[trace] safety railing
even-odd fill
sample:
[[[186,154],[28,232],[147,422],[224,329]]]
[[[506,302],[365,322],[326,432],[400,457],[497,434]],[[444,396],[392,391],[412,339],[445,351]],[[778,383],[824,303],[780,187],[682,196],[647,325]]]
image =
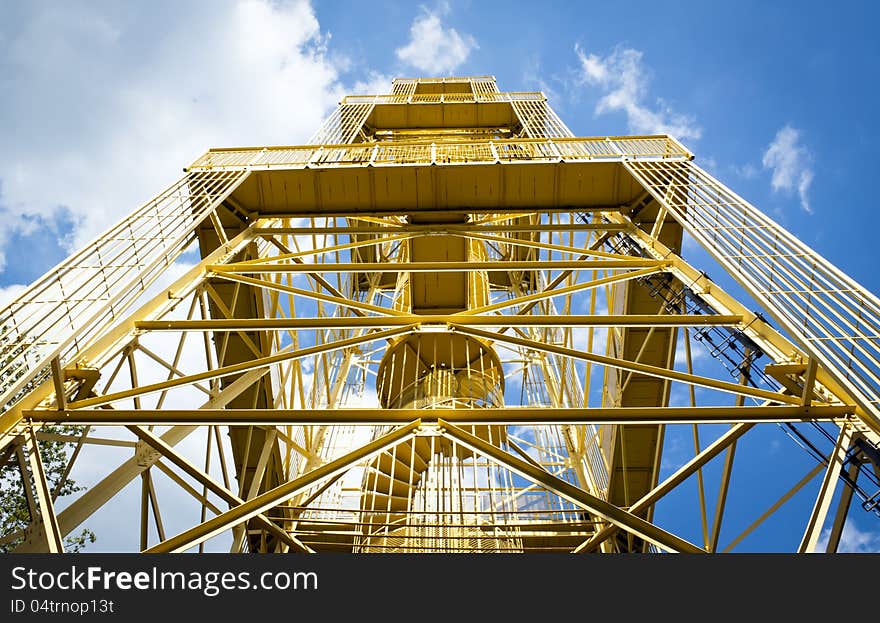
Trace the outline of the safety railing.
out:
[[[392,82],[411,82],[427,84],[450,83],[458,83],[478,81],[486,81],[495,82],[495,76],[487,75],[481,76],[467,76],[445,77],[428,77],[406,78],[394,78]]]
[[[669,135],[654,136],[529,139],[432,143],[422,142],[364,143],[306,146],[288,146],[257,148],[230,148],[210,150],[194,162],[187,170],[205,170],[221,168],[291,168],[372,165],[484,163],[526,161],[587,161],[597,159],[661,159],[686,160],[694,157],[683,145]]]
[[[67,355],[83,348],[82,339],[94,339],[94,330],[115,319],[144,292],[193,240],[195,227],[247,176],[247,171],[192,172],[47,273],[0,311],[0,412],[11,406],[21,390],[56,356],[64,361]]]
[[[474,93],[414,94],[392,94],[354,95],[346,96],[342,101],[343,105],[364,104],[382,105],[387,104],[429,104],[452,103],[509,103],[517,101],[546,101],[544,94],[540,92],[487,92],[482,91]]]
[[[645,162],[633,160],[625,164],[632,174],[660,203],[784,328],[803,349],[815,358],[876,422],[880,424],[880,299],[743,199],[691,162]]]

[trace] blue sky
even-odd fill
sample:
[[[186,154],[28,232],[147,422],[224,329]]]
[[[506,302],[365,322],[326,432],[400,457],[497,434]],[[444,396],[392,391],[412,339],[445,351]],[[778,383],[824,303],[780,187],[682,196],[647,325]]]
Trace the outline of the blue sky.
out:
[[[0,5],[0,184],[0,303],[180,175],[180,169],[210,146],[303,143],[345,93],[388,91],[393,76],[495,74],[502,91],[543,90],[574,133],[585,136],[665,132],[677,134],[707,169],[875,293],[880,291],[880,278],[871,255],[879,223],[869,183],[878,173],[873,145],[878,138],[880,44],[875,27],[880,11],[873,2],[625,2],[497,2],[464,0],[428,3],[343,1],[308,2],[205,2],[6,2]],[[869,515],[854,509],[856,531],[877,530]],[[865,538],[880,549],[880,536]]]
[[[204,3],[4,3],[0,32],[0,79],[5,95],[0,105],[0,145],[7,157],[0,166],[0,208],[7,216],[0,247],[5,259],[28,251],[29,263],[4,261],[0,285],[27,284],[61,257],[175,178],[183,165],[208,147],[242,144],[286,144],[304,141],[341,95],[358,90],[380,90],[395,75],[492,73],[503,90],[544,90],[576,135],[595,135],[674,130],[706,167],[873,291],[880,291],[880,279],[862,254],[870,247],[878,217],[870,205],[878,89],[875,82],[880,51],[872,24],[879,11],[870,2],[812,3],[630,2],[624,9],[601,2],[544,2],[539,10],[527,3],[467,1],[415,4],[395,2],[266,3],[224,1],[208,12]],[[765,156],[775,140],[780,146],[766,162]],[[586,67],[605,69],[601,80]]]

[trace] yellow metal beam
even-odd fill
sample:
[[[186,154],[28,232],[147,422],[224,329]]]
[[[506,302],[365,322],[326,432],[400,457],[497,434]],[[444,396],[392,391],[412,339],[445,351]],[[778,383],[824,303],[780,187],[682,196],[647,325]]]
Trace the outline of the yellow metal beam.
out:
[[[252,265],[233,263],[209,266],[207,270],[217,273],[336,273],[353,272],[366,273],[389,272],[393,273],[404,272],[453,272],[492,271],[496,272],[548,270],[612,270],[663,266],[663,261],[648,259],[634,258],[626,260],[556,260],[524,261],[483,261],[479,262],[459,261],[431,262],[378,262],[286,264],[268,264]]]
[[[195,479],[230,505],[236,506],[241,504],[245,501],[215,481],[168,445],[161,438],[150,431],[140,426],[128,426],[127,428],[148,445],[160,453],[185,473]],[[265,529],[290,546],[300,551],[308,553],[314,553],[314,551],[263,515],[259,514],[255,518]]]
[[[31,523],[39,523],[43,530],[48,548],[49,553],[64,553],[64,546],[62,536],[54,509],[52,493],[48,483],[35,432],[33,426],[28,426],[28,436],[27,441],[28,449],[27,456],[30,466],[30,470],[37,496],[39,516],[31,515]],[[25,479],[23,486],[30,488],[32,484]]]
[[[375,148],[378,143],[329,143],[294,146],[275,146],[268,148],[216,148],[210,150],[184,170],[189,171],[245,170],[347,166],[355,165],[398,166],[403,163],[409,166],[428,166],[440,164],[522,164],[526,161],[563,162],[624,161],[633,156],[649,161],[659,160],[684,161],[692,159],[693,154],[674,138],[667,135],[648,136],[600,137],[580,137],[568,136],[454,141],[441,143],[434,150],[432,140],[391,142],[382,145],[382,153],[377,156]],[[445,105],[438,102],[419,102],[418,106]],[[362,101],[371,104],[376,100],[372,95]],[[405,99],[398,104],[405,104]]]
[[[285,500],[290,498],[312,486],[346,471],[361,461],[367,460],[411,438],[422,423],[417,420],[409,424],[376,439],[339,458],[314,469],[306,474],[266,492],[202,523],[146,550],[145,553],[181,552],[258,515],[264,513]]]
[[[240,331],[334,329],[375,328],[399,327],[410,325],[446,325],[453,322],[459,326],[512,327],[625,327],[736,326],[742,322],[742,316],[728,315],[530,315],[413,315],[404,314],[392,316],[348,318],[340,317],[285,318],[186,320],[162,320],[138,321],[135,328],[142,331]]]
[[[566,223],[523,225],[482,225],[477,223],[459,224],[405,224],[388,221],[386,226],[335,226],[255,228],[254,235],[261,237],[311,235],[356,235],[367,234],[374,235],[402,232],[407,233],[458,234],[477,233],[526,233],[606,231],[611,232],[628,231],[631,227],[622,223]]]
[[[821,462],[812,468],[803,478],[784,494],[741,533],[735,538],[725,547],[721,551],[723,554],[729,552],[738,544],[749,535],[807,484],[814,479],[817,474],[825,467]]]
[[[537,484],[544,487],[565,499],[593,513],[660,547],[674,552],[687,553],[706,553],[701,548],[593,495],[550,473],[506,452],[450,423],[441,419],[437,422],[444,435],[476,453],[489,457],[504,467]]]
[[[495,340],[573,358],[630,371],[711,388],[730,393],[756,397],[777,402],[792,404],[800,404],[800,398],[783,395],[770,391],[681,372],[669,369],[581,351],[544,343],[529,339],[508,336],[501,333],[486,331],[455,324],[453,328],[461,333],[490,340]]]
[[[836,489],[853,436],[853,427],[844,423],[841,428],[834,448],[827,459],[827,468],[800,544],[797,553],[811,553],[815,552]]]
[[[454,314],[455,321],[458,322],[460,316],[467,316],[486,313],[548,299],[572,294],[576,292],[587,290],[652,274],[657,274],[662,268],[646,268],[638,270],[612,275],[608,277],[596,279],[586,282],[560,288],[556,288],[548,286],[543,290],[533,294],[520,296],[504,301],[483,306],[475,307]]]
[[[132,336],[134,321],[154,317],[159,317],[175,306],[181,297],[189,293],[204,278],[204,266],[224,261],[233,256],[252,241],[252,229],[248,228],[224,246],[215,250],[174,282],[147,302],[121,322],[117,324],[82,351],[77,354],[76,362],[89,362],[89,366],[102,366],[105,359],[120,348]],[[0,448],[4,447],[14,438],[16,426],[21,422],[21,410],[32,408],[51,395],[54,387],[54,382],[50,378],[31,391],[13,406],[0,415]],[[75,362],[67,361],[67,367]]]
[[[251,260],[245,260],[235,263],[238,265],[256,265],[268,262],[287,260],[294,260],[316,255],[321,255],[393,242],[406,240],[411,238],[417,234],[402,233],[398,234],[393,230],[387,230],[383,237],[342,244],[338,244],[325,247],[321,247],[273,256],[256,258]]]
[[[751,429],[755,425],[752,423],[742,423],[733,427],[680,468],[673,474],[633,504],[629,509],[631,513],[639,513],[654,505],[660,499],[688,478],[696,471],[718,455],[726,448]],[[617,527],[612,525],[603,528],[593,536],[573,550],[573,553],[589,552],[593,550],[617,531]]]
[[[121,409],[35,410],[26,412],[26,417],[34,422],[106,425],[163,424],[281,425],[286,424],[313,425],[364,425],[377,426],[401,424],[420,418],[426,422],[442,418],[458,424],[505,424],[510,425],[605,424],[710,423],[836,421],[848,416],[855,408],[851,405],[813,406],[790,405],[786,406],[746,406],[734,408],[727,406],[681,407],[614,407],[606,408],[498,407],[491,408],[407,409],[357,408],[314,409]]]
[[[792,371],[806,365],[808,357],[802,349],[784,336],[761,317],[726,292],[703,272],[699,271],[658,240],[650,238],[649,234],[639,229],[633,229],[628,232],[630,236],[644,251],[657,259],[662,258],[670,263],[668,270],[720,313],[738,313],[744,316],[744,333],[758,345],[783,370]],[[823,365],[816,369],[816,380],[842,402],[859,404],[854,397]],[[875,436],[880,435],[880,422],[869,411],[858,405],[856,413]],[[616,223],[629,224],[628,218],[619,214],[611,214],[607,217]],[[792,364],[797,368],[788,368],[787,364]]]
[[[217,368],[203,372],[137,387],[113,393],[72,402],[68,406],[74,409],[106,404],[123,399],[139,396],[208,379],[217,378],[251,370],[255,368],[266,367],[282,362],[347,348],[353,346],[410,332],[414,326],[409,325],[402,327],[380,331],[362,336],[340,340],[301,349],[290,351]]]
[[[632,259],[632,256],[616,253],[601,251],[597,249],[591,249],[587,250],[572,246],[541,242],[537,240],[523,239],[506,236],[491,235],[478,232],[462,233],[456,233],[452,234],[472,239],[495,242],[503,244],[565,253],[580,257],[582,255],[612,259],[622,259],[627,260]]]
[[[269,290],[306,297],[311,299],[323,301],[347,307],[351,309],[382,314],[392,316],[409,316],[406,312],[362,302],[346,297],[325,294],[316,290],[306,290],[299,288],[261,279],[257,279],[233,273],[223,273],[216,276],[220,278]]]

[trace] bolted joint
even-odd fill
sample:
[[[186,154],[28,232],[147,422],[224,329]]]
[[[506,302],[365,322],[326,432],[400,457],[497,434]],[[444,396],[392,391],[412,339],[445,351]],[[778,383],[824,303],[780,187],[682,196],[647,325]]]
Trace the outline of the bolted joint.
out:
[[[20,553],[37,552],[45,551],[45,545],[47,541],[47,536],[42,519],[38,514],[24,529],[21,544],[16,548],[16,552]]]
[[[444,433],[444,428],[436,423],[423,423],[415,430],[415,436],[420,437],[441,437]]]
[[[146,468],[150,467],[156,463],[162,456],[159,452],[143,441],[137,441],[135,448],[135,458],[139,467]]]

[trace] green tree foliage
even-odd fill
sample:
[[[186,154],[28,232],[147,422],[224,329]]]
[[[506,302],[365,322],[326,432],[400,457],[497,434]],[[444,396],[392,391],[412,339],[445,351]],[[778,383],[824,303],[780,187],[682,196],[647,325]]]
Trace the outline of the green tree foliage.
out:
[[[24,487],[30,484],[23,481],[18,463],[13,455],[7,463],[0,466],[0,537],[9,536],[26,528],[31,520]],[[56,500],[84,489],[68,477],[60,486],[72,444],[61,441],[42,441],[38,445],[50,491],[57,492]],[[16,358],[21,356],[21,349],[8,326],[1,326],[0,334],[0,368],[6,371],[0,382],[0,392],[4,391],[25,375],[27,371],[21,367],[9,366]],[[20,389],[6,404],[0,405],[0,415],[51,376],[47,366]],[[76,535],[71,535],[65,538],[65,551],[78,552],[87,544],[96,541],[95,533],[86,528]],[[60,425],[56,426],[44,426],[41,431],[55,434],[77,436],[82,434],[83,427]],[[0,544],[0,554],[14,550],[24,539],[19,538]]]
[[[0,535],[4,536],[13,534],[27,527],[30,522],[30,517],[21,475],[17,461],[13,457],[6,465],[0,466]],[[80,491],[84,488],[68,477],[57,489],[63,476],[72,444],[61,441],[40,441],[39,449],[50,491],[58,491],[57,499]],[[65,552],[80,552],[87,544],[95,542],[97,536],[86,527],[80,533],[65,537]],[[82,435],[82,427],[63,425],[42,427],[42,432],[73,436]],[[20,538],[0,545],[0,552],[8,552],[13,550],[24,540]]]

